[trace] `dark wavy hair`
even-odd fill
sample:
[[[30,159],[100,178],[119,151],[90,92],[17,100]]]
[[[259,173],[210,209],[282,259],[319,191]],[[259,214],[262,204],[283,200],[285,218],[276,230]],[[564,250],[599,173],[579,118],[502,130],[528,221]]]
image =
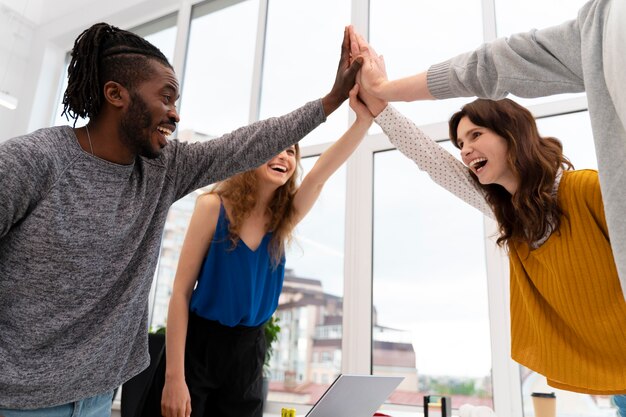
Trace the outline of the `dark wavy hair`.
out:
[[[503,186],[496,184],[480,184],[477,177],[470,171],[474,180],[486,193],[486,199],[493,211],[499,226],[498,246],[509,245],[513,242],[521,242],[530,245],[544,237],[547,233],[558,230],[563,213],[553,192],[554,183],[559,169],[573,169],[573,165],[563,154],[561,142],[557,138],[540,136],[533,116],[528,110],[510,99],[497,100],[478,99],[463,106],[461,110],[453,115],[449,122],[449,134],[454,145],[458,147],[457,129],[462,118],[467,117],[473,124],[490,130],[503,138],[508,146],[508,163],[514,174],[519,180],[518,190],[512,196]]]
[[[274,266],[279,265],[287,245],[292,239],[295,226],[296,213],[293,204],[293,200],[298,188],[298,181],[301,171],[300,161],[301,157],[299,145],[295,144],[296,166],[293,174],[285,184],[278,188],[266,209],[270,219],[267,225],[267,231],[272,233],[272,238],[270,242],[270,255]],[[254,169],[236,175],[216,184],[211,191],[229,202],[230,211],[229,216],[229,236],[234,248],[240,239],[239,234],[242,224],[256,204],[257,200],[257,177]]]
[[[75,41],[68,70],[68,85],[63,98],[63,115],[74,120],[75,125],[77,118],[95,118],[101,109],[103,102],[103,88],[105,83],[114,80],[130,90],[139,84],[149,79],[155,73],[150,60],[155,60],[161,64],[172,69],[168,60],[158,48],[136,34],[118,28],[105,23],[98,23],[83,31]]]

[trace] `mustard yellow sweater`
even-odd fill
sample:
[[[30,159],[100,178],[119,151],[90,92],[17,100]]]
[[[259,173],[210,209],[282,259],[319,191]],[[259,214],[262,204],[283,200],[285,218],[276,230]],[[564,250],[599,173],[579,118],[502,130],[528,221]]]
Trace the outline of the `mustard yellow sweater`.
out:
[[[547,377],[549,385],[571,391],[596,394],[626,394],[626,303],[622,294],[608,235],[597,172],[592,170],[564,171],[558,191],[559,203],[564,213],[559,230],[537,249],[530,251],[527,245],[510,245],[512,356],[514,360]]]
[[[559,186],[558,197],[564,213],[559,231],[555,232],[538,249],[530,251],[527,245],[510,245],[511,286],[512,357],[520,363],[546,376],[552,386],[573,391],[611,394],[626,393],[626,306],[617,275],[607,230],[597,172],[590,170],[564,172]],[[404,154],[411,159],[437,183],[464,201],[492,217],[493,213],[465,165],[427,136],[411,121],[392,107],[388,106],[376,119],[393,144]],[[621,189],[613,189],[615,193],[626,192]]]

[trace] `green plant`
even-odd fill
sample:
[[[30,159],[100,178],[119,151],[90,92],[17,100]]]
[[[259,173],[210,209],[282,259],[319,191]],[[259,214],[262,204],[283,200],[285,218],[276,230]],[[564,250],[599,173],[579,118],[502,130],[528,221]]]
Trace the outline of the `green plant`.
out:
[[[264,362],[264,373],[267,374],[269,373],[270,360],[274,353],[273,344],[278,338],[281,328],[278,323],[280,319],[276,316],[272,316],[265,324],[264,327],[266,342],[266,350]]]
[[[160,326],[156,328],[150,326],[149,331],[149,333],[154,334],[160,334],[165,335],[166,329],[166,327],[164,326]]]

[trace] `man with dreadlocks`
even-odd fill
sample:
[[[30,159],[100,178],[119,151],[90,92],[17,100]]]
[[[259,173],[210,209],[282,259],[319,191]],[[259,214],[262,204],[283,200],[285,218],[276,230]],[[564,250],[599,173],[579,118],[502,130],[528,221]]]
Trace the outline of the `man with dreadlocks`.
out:
[[[166,139],[175,130],[179,117],[175,105],[180,87],[171,65],[156,47],[131,33],[100,22],[83,32],[75,41],[69,71],[69,83],[63,100],[65,115],[90,119],[82,129],[65,126],[42,129],[0,145],[0,372],[0,416],[89,416],[109,416],[113,390],[148,366],[147,341],[148,298],[167,212],[172,203],[194,190],[258,166],[292,145],[316,127],[348,97],[361,61],[350,64],[348,34],[345,30],[337,76],[330,93],[284,116],[257,122],[211,141],[191,144]]]

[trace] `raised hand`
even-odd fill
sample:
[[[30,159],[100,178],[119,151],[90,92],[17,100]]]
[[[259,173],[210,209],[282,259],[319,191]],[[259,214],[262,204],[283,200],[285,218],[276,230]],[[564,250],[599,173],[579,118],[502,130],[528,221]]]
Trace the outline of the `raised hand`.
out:
[[[403,78],[392,80],[388,80],[382,56],[378,55],[368,42],[351,27],[349,28],[350,42],[350,48],[352,57],[358,57],[363,60],[362,69],[357,77],[357,81],[361,86],[360,96],[363,98],[365,93],[387,101],[400,101],[433,100],[434,98],[428,89],[427,72],[425,71]]]
[[[374,116],[363,101],[359,98],[359,85],[358,83],[350,90],[349,97],[349,102],[350,106],[355,113],[357,117],[357,119],[361,119],[369,123],[371,123],[374,117]]]
[[[378,55],[374,49],[366,40],[351,27],[349,28],[350,42],[350,50],[353,57],[359,56],[364,61],[360,72],[357,77],[357,81],[361,86],[361,95],[366,94],[376,97],[380,97],[380,91],[383,85],[387,83],[388,79],[383,57]]]
[[[341,50],[341,55],[334,84],[330,92],[322,99],[325,115],[327,116],[335,110],[348,98],[350,90],[354,86],[357,74],[363,62],[362,58],[350,59],[350,40],[349,27],[344,28],[344,35]]]

